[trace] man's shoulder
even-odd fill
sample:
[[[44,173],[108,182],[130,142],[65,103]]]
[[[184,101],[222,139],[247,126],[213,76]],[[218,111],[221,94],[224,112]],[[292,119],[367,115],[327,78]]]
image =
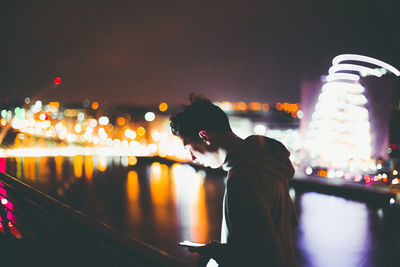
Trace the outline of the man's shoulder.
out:
[[[263,174],[262,170],[256,168],[251,166],[243,165],[238,165],[231,169],[228,174],[228,179],[227,183],[241,186],[239,185],[251,185],[258,184],[262,178]]]

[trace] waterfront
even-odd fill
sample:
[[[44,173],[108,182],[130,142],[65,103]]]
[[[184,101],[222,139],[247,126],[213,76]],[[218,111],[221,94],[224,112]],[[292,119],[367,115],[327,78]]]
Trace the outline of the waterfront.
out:
[[[161,159],[117,157],[85,156],[73,157],[46,157],[8,158],[5,163],[5,168],[8,173],[100,221],[149,244],[182,259],[191,265],[195,265],[196,257],[177,245],[179,241],[187,239],[199,242],[205,242],[219,238],[224,181],[223,172],[214,172],[184,164],[173,164]],[[301,266],[395,266],[396,250],[399,246],[399,216],[388,206],[383,206],[349,200],[344,198],[309,192],[302,192],[291,189],[290,193],[294,200],[299,217],[299,224],[295,236],[297,255]]]

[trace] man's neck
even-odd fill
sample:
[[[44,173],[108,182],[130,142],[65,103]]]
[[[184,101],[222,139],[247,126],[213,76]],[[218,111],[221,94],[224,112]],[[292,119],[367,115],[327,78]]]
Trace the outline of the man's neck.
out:
[[[222,136],[220,138],[220,148],[221,148],[226,151],[227,154],[235,150],[242,144],[244,140],[232,132]]]

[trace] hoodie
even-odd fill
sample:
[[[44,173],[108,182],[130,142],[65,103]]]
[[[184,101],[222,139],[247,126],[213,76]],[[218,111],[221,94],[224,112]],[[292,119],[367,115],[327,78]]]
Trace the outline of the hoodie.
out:
[[[223,205],[223,219],[221,233],[221,243],[226,243],[225,247],[227,252],[219,266],[277,266],[292,267],[297,265],[294,253],[292,238],[292,230],[297,224],[297,219],[294,207],[288,191],[288,181],[294,176],[294,169],[289,159],[290,153],[283,144],[276,140],[262,136],[250,136],[236,149],[227,155],[223,168],[228,171],[228,176]]]

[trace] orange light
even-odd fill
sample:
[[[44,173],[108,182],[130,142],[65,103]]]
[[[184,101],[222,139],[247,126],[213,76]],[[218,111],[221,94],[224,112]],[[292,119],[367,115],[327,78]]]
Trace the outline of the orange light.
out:
[[[286,102],[283,104],[283,110],[288,113],[290,109],[290,104]]]
[[[145,133],[145,129],[143,127],[139,127],[136,132],[138,132],[136,133],[140,136],[143,136]]]
[[[80,178],[82,177],[83,169],[83,159],[81,155],[77,155],[75,156],[74,157],[74,173],[76,178]]]
[[[364,178],[365,182],[367,183],[371,182],[371,179],[367,174]]]
[[[327,177],[328,171],[324,170],[319,170],[317,173],[317,175],[323,177]]]
[[[60,104],[58,101],[53,101],[55,102],[49,102],[48,105],[49,107],[54,109],[58,109]]]
[[[249,105],[249,109],[252,110],[260,110],[261,108],[261,104],[258,102],[251,102]]]
[[[280,111],[283,109],[283,106],[281,102],[277,102],[276,105],[276,109]]]
[[[165,112],[168,108],[168,107],[167,103],[163,102],[164,103],[160,103],[159,108],[159,109],[161,112]]]
[[[269,111],[270,107],[269,104],[265,103],[262,105],[262,109],[265,111]]]
[[[93,110],[97,110],[99,106],[98,102],[94,101],[96,102],[93,102],[91,106]]]
[[[118,117],[117,119],[117,123],[119,126],[123,126],[126,122],[126,119],[123,117]]]
[[[98,159],[97,166],[98,170],[102,172],[106,171],[107,167],[106,157],[104,156],[99,156]]]
[[[136,165],[137,161],[137,158],[134,156],[129,156],[128,159],[128,164],[131,165]]]
[[[295,113],[297,113],[298,109],[298,105],[296,104],[290,104],[290,112]]]
[[[239,102],[238,105],[238,110],[242,111],[246,111],[247,109],[247,104],[244,102]]]

